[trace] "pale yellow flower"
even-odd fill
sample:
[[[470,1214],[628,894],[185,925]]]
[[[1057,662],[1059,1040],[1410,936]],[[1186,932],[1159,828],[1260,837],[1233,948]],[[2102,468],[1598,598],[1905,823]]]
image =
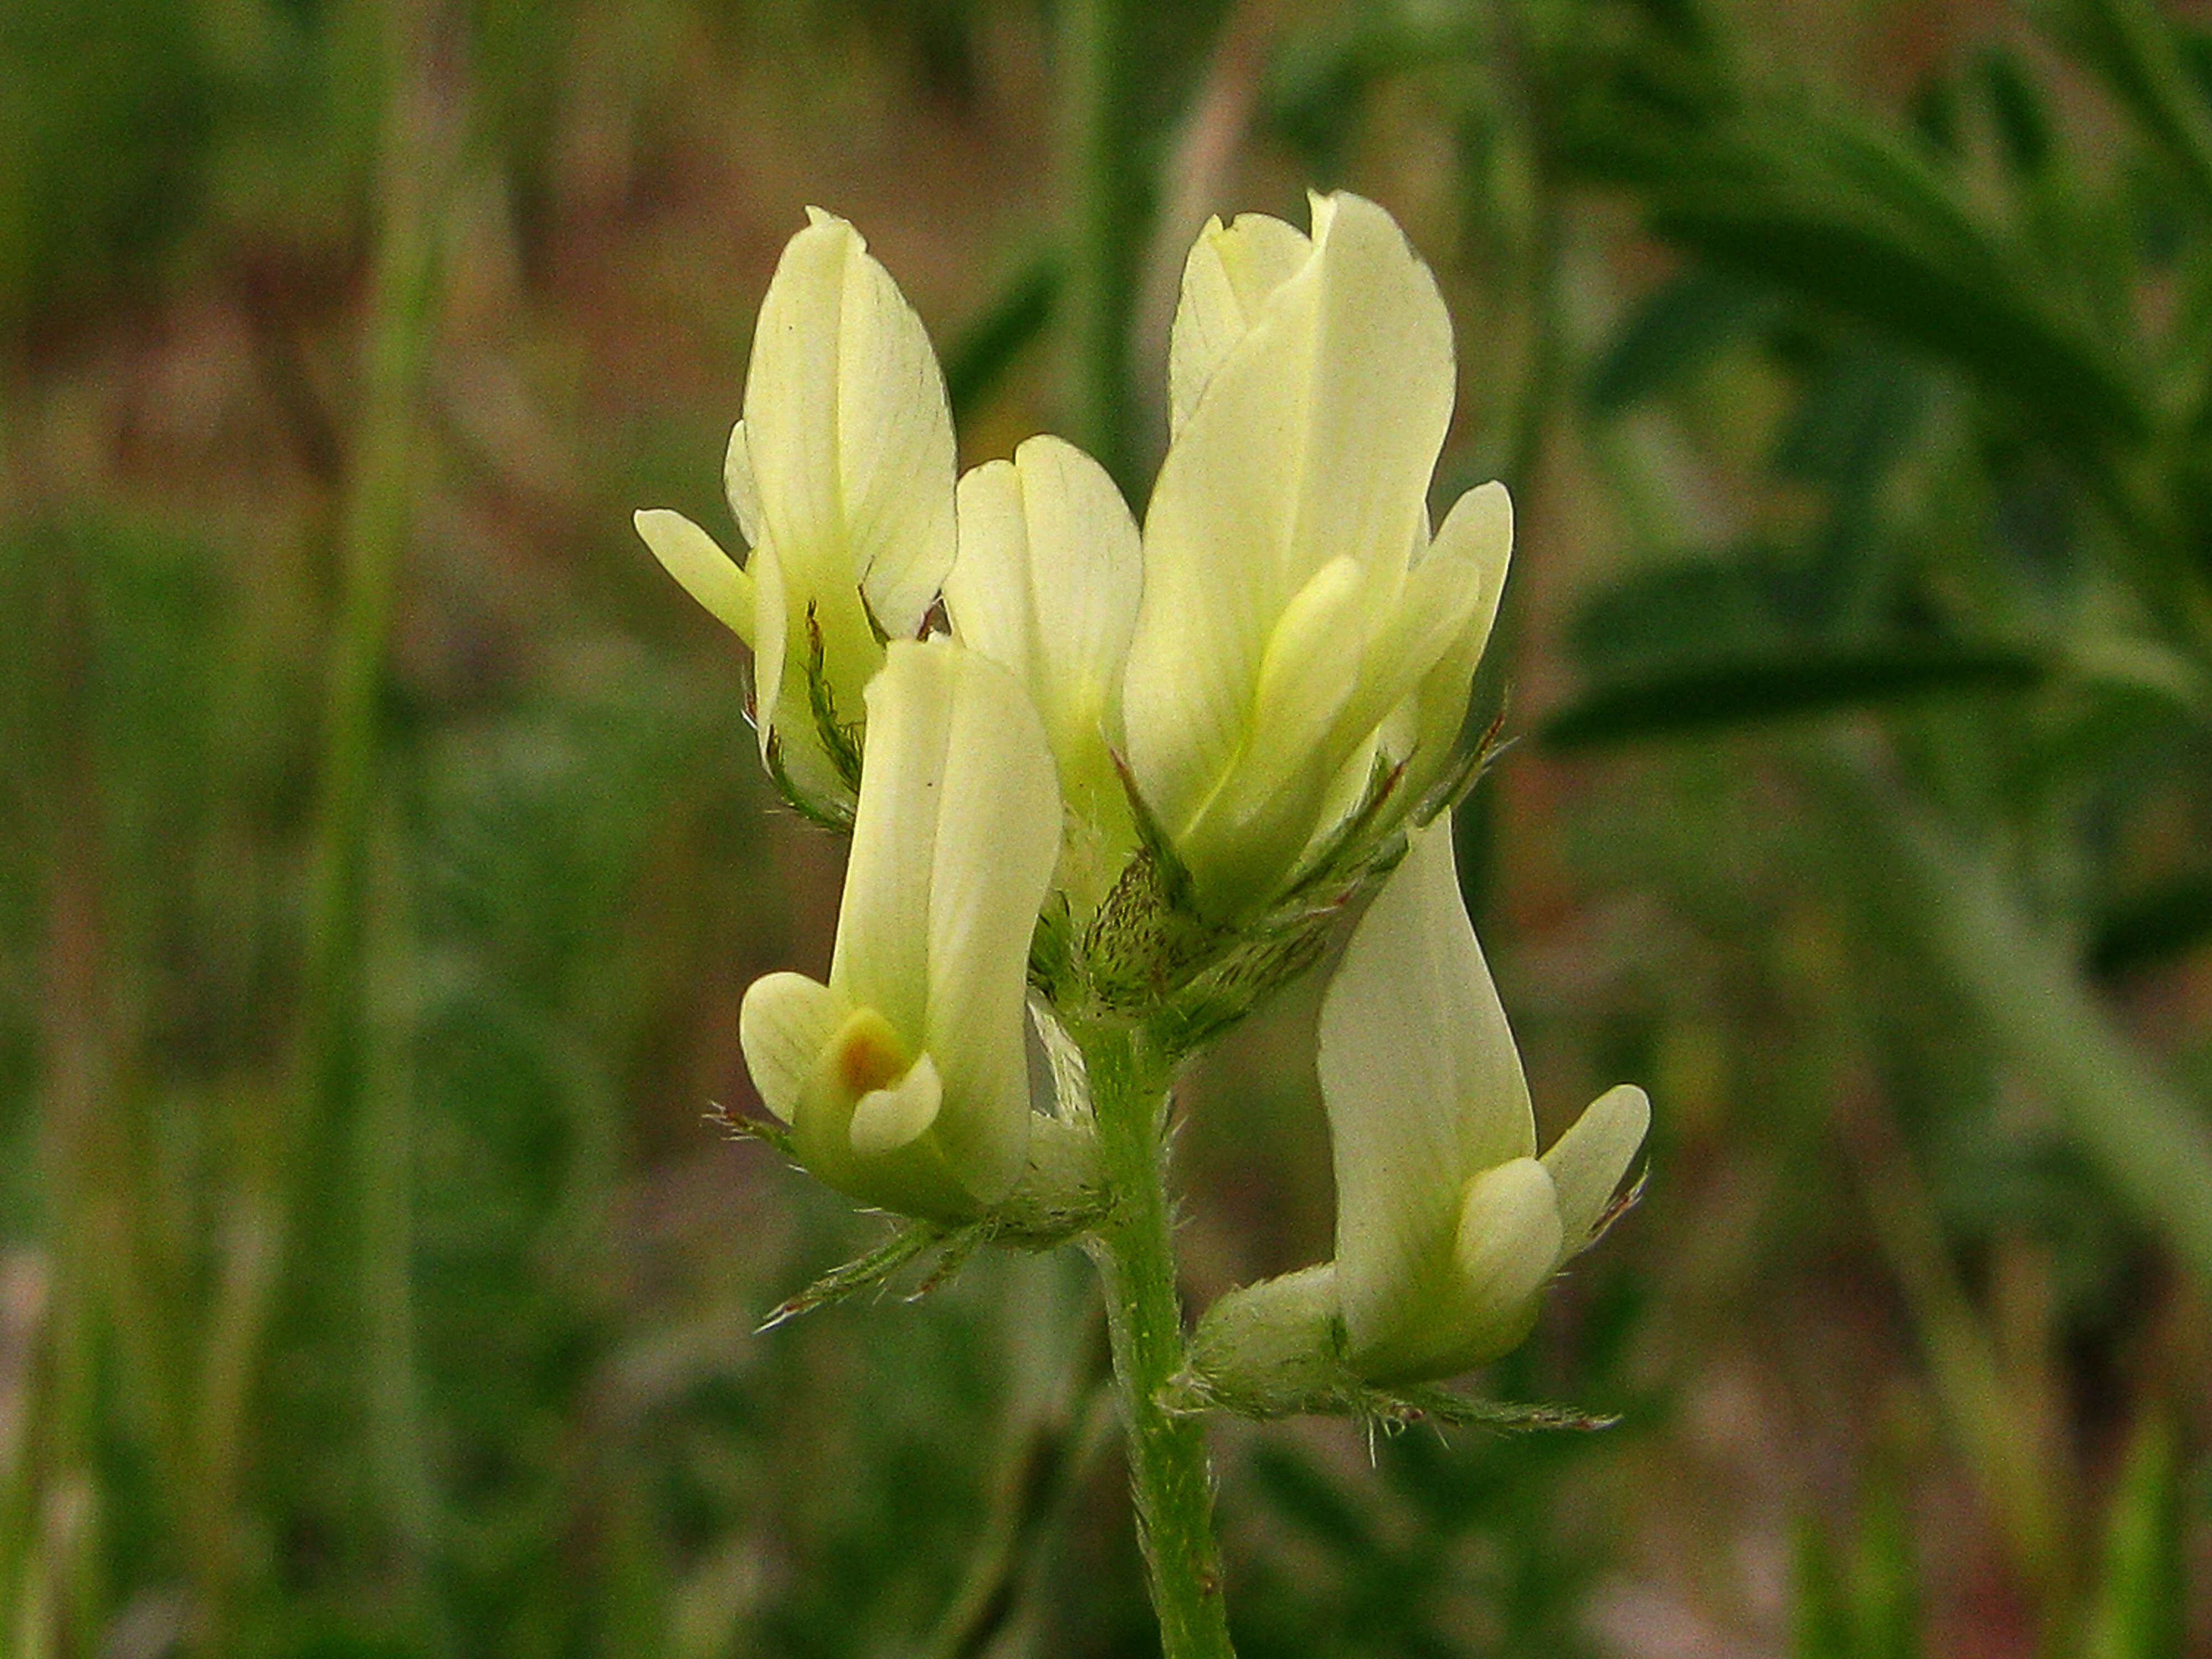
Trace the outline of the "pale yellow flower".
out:
[[[741,1009],[741,1045],[764,1103],[791,1125],[799,1156],[819,1178],[866,1203],[937,1220],[968,1220],[1008,1194],[1025,1167],[1032,1116],[1024,1041],[1026,963],[1030,933],[1052,875],[1060,839],[1060,799],[1047,736],[1022,688],[1005,669],[946,638],[893,642],[867,696],[870,735],[832,962],[826,983],[789,972],[769,975],[749,989]]]
[[[1051,741],[1066,808],[1060,884],[1080,911],[1094,907],[1135,847],[1130,811],[1109,748],[1119,738],[1121,673],[1139,605],[1142,569],[1138,527],[1112,481],[1095,460],[1060,439],[1042,435],[1023,443],[1012,460],[987,463],[963,477],[958,489],[959,552],[944,596],[955,636],[1010,669],[1027,688]]]
[[[764,759],[796,803],[833,819],[849,814],[862,750],[863,690],[884,661],[884,640],[916,637],[955,558],[955,450],[944,380],[919,319],[850,224],[812,209],[810,224],[787,243],[761,307],[740,419],[732,434],[725,465],[726,495],[751,556],[741,569],[699,526],[659,508],[636,514],[638,532],[670,573],[754,650],[755,715]]]
[[[1313,199],[1311,238],[1265,216],[1209,224],[1189,256],[1172,338],[1171,442],[1143,526],[1144,593],[1122,683],[1127,759],[1146,806],[1193,878],[1201,907],[1230,924],[1261,911],[1329,829],[1396,767],[1398,811],[1409,810],[1446,763],[1465,713],[1469,682],[1496,611],[1510,544],[1510,511],[1502,486],[1489,484],[1464,495],[1431,540],[1425,498],[1455,398],[1450,323],[1432,276],[1382,209],[1349,193]]]
[[[1408,854],[1357,927],[1322,1008],[1318,1066],[1331,1134],[1338,1201],[1334,1261],[1228,1294],[1208,1314],[1199,1343],[1230,1391],[1265,1397],[1272,1366],[1292,1380],[1326,1376],[1334,1330],[1341,1330],[1341,1361],[1361,1380],[1383,1386],[1415,1383],[1464,1371],[1517,1346],[1535,1318],[1543,1286],[1601,1231],[1649,1126],[1649,1103],[1642,1090],[1625,1085],[1601,1095],[1540,1159],[1530,1100],[1516,1049],[1458,890],[1448,816],[1413,836]]]

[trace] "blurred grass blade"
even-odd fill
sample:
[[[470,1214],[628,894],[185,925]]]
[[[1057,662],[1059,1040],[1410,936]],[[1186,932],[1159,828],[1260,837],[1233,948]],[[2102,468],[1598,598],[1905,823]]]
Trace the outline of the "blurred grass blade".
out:
[[[1862,902],[1925,949],[1964,997],[2007,1069],[2033,1084],[2071,1139],[2121,1202],[2166,1243],[2200,1282],[2212,1283],[2212,1130],[2202,1109],[2161,1076],[2092,999],[2065,946],[2032,919],[1998,869],[1874,769],[1864,757],[1830,748],[1803,767],[1803,776],[1862,856],[1838,862],[1838,874],[1857,878]]]
[[[2182,1659],[2185,1640],[2187,1588],[2179,1453],[2172,1428],[2163,1418],[2153,1414],[2138,1425],[2108,1511],[2102,1577],[2096,1589],[2082,1659]]]
[[[2051,665],[2039,654],[2015,649],[1901,646],[1808,646],[1724,659],[1656,665],[1609,677],[1546,722],[1540,735],[1551,748],[1569,749],[1741,726],[1935,696],[2029,691],[2045,681]]]
[[[1877,1239],[1910,1313],[1935,1395],[1947,1425],[2002,1533],[2021,1579],[2045,1600],[2066,1575],[2064,1508],[2050,1442],[2009,1382],[1995,1343],[1960,1281],[1931,1195],[1895,1127],[1881,1109],[1872,1105],[1843,1117],[1838,1126]],[[1893,1498],[1870,1499],[1862,1519],[1853,1581],[1854,1652],[1892,1659],[1917,1651],[1917,1636],[1909,1547]]]
[[[1798,1522],[1792,1556],[1791,1603],[1790,1659],[1856,1659],[1835,1553],[1818,1518],[1808,1514]]]
[[[301,1225],[305,1216],[347,1212],[341,1198],[356,1186],[354,1128],[364,1052],[363,958],[371,823],[380,781],[382,702],[402,566],[421,480],[420,396],[435,331],[439,244],[461,142],[441,0],[415,0],[385,12],[384,112],[369,311],[362,348],[363,397],[337,532],[341,592],[328,648],[312,835],[301,1002],[289,1106],[236,1203],[204,1352],[198,1414],[201,1504],[218,1522],[245,1500],[252,1417],[282,1295],[312,1282],[335,1331],[348,1330],[362,1262],[337,1247],[325,1261],[301,1248],[303,1236],[331,1248],[335,1229]],[[242,1565],[233,1548],[205,1564],[204,1652],[226,1651]]]
[[[1355,1559],[1376,1554],[1379,1544],[1366,1513],[1304,1452],[1285,1445],[1263,1444],[1252,1455],[1250,1475],[1275,1512],[1291,1528]]]
[[[1714,356],[1766,324],[1778,309],[1771,296],[1737,278],[1704,269],[1692,269],[1652,291],[1618,334],[1592,376],[1588,392],[1589,405],[1599,415],[1618,413],[1678,382]]]
[[[2086,957],[2091,970],[2100,977],[2118,977],[2144,968],[2158,965],[2191,951],[2212,939],[2212,874],[2195,873],[2160,884],[2112,908],[2099,925]]]
[[[956,426],[964,428],[977,410],[1001,385],[1007,373],[1048,325],[1062,286],[1063,271],[1060,260],[1048,252],[1031,258],[957,337],[945,354],[944,369],[948,397]]]
[[[1923,1650],[1921,1637],[1918,1572],[1904,1506],[1893,1486],[1886,1480],[1868,1494],[1862,1505],[1851,1589],[1857,1659],[1919,1659]]]
[[[2172,158],[2203,206],[2212,207],[2212,115],[2201,85],[2185,58],[2172,21],[2151,0],[2079,0],[2064,9],[2064,22],[2085,56],[2121,103]]]

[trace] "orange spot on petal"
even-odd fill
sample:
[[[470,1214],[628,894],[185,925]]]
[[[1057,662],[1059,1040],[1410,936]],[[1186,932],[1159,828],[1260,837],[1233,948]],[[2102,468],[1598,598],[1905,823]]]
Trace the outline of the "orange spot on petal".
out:
[[[887,1025],[872,1020],[848,1028],[836,1057],[836,1075],[845,1089],[854,1097],[894,1085],[908,1070],[908,1061]]]

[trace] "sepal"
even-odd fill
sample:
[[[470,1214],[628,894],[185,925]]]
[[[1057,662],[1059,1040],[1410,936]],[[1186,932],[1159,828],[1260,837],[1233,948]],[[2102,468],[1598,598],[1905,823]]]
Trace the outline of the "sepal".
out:
[[[957,1224],[926,1219],[903,1221],[881,1245],[823,1275],[771,1310],[756,1330],[764,1332],[805,1313],[886,1285],[910,1265],[936,1252],[936,1259],[906,1299],[916,1301],[949,1283],[975,1251],[990,1244],[1032,1252],[1051,1249],[1093,1229],[1105,1218],[1108,1199],[1096,1138],[1088,1125],[1039,1115],[1029,1142],[1029,1163],[1012,1192],[972,1221]],[[747,1127],[735,1131],[790,1147],[788,1137]]]
[[[1030,984],[1047,1004],[1079,1021],[1146,1021],[1172,1054],[1188,1055],[1323,956],[1338,921],[1389,877],[1406,855],[1410,826],[1425,826],[1455,803],[1498,753],[1500,720],[1445,757],[1446,768],[1425,801],[1407,809],[1407,766],[1378,752],[1355,804],[1313,849],[1267,910],[1242,926],[1227,926],[1201,908],[1194,879],[1169,836],[1153,818],[1120,755],[1112,756],[1125,790],[1138,848],[1094,911],[1080,915],[1060,891],[1048,897],[1031,942]]]
[[[1171,1412],[1188,1416],[1216,1410],[1263,1421],[1299,1414],[1352,1417],[1391,1431],[1420,1420],[1509,1432],[1563,1429],[1597,1430],[1618,1419],[1566,1407],[1493,1401],[1422,1383],[1377,1384],[1352,1366],[1335,1292],[1334,1264],[1323,1264],[1226,1292],[1206,1311],[1193,1336],[1188,1364],[1170,1384],[1164,1401]]]

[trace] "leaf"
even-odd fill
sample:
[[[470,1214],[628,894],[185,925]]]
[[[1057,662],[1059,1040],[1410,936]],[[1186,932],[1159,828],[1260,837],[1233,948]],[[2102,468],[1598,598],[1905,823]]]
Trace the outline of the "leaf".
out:
[[[2084,339],[1993,268],[1976,269],[1981,260],[1945,256],[1862,211],[1863,204],[1811,193],[1746,192],[1662,199],[1652,213],[1656,229],[1716,259],[1767,279],[1965,370],[1986,389],[2006,397],[2056,431],[2083,437],[2136,437],[2147,424],[2135,392],[2106,367],[2109,354]]]
[[[1598,415],[1616,414],[1676,384],[1720,353],[1764,327],[1774,317],[1778,306],[1771,295],[1735,276],[1693,266],[1648,294],[1613,339],[1592,377],[1587,395],[1589,406]]]
[[[2098,926],[2086,955],[2087,967],[2100,978],[2112,978],[2171,961],[2212,940],[2212,874],[2195,872],[2170,880],[2136,895],[2107,912]]]
[[[956,1237],[952,1231],[932,1223],[916,1221],[903,1224],[884,1243],[862,1256],[831,1270],[774,1309],[756,1328],[756,1334],[766,1332],[799,1316],[881,1285],[910,1261],[937,1245]]]
[[[2190,68],[2174,21],[2150,0],[2077,0],[2064,9],[2063,25],[2080,53],[2153,140],[2163,147],[2203,205],[2212,205],[2212,110],[2208,108],[2202,85]]]
[[[964,424],[1001,383],[1019,356],[1042,334],[1057,305],[1064,281],[1061,265],[1052,254],[1037,255],[1019,269],[987,307],[966,325],[945,354],[945,374],[948,399],[957,425]]]
[[[2008,163],[2017,174],[2032,175],[2045,172],[2054,150],[2051,119],[2047,102],[2018,54],[2000,43],[1984,49],[1976,63],[1976,76],[1987,103],[1993,128]]]
[[[2051,666],[2043,656],[2017,648],[1878,644],[1863,646],[1810,645],[1706,660],[1662,664],[1607,678],[1545,722],[1540,736],[1549,748],[1571,749],[1762,724],[1929,696],[2028,691],[2045,682]]]
[[[2126,375],[2112,344],[2089,330],[2063,295],[1971,210],[1960,185],[1904,139],[1844,113],[1776,100],[1734,112],[1717,100],[1652,118],[1632,103],[1612,112],[1605,140],[1576,153],[1585,169],[1641,187],[1657,232],[1727,266],[1830,308],[1963,371],[2057,434],[2097,441],[2141,436],[2148,424],[2142,394]]]
[[[2154,1415],[2139,1425],[2107,1512],[2102,1577],[2094,1594],[2082,1659],[2180,1659],[2185,1650],[2187,1577],[2184,1551],[2186,1531],[2181,1510],[2179,1457],[2171,1425]]]
[[[1599,677],[1696,656],[1724,658],[1779,649],[1792,618],[1803,615],[1793,589],[1792,556],[1759,544],[1742,544],[1720,550],[1686,552],[1634,568],[1584,601],[1569,628],[1568,642],[1578,667]]]

